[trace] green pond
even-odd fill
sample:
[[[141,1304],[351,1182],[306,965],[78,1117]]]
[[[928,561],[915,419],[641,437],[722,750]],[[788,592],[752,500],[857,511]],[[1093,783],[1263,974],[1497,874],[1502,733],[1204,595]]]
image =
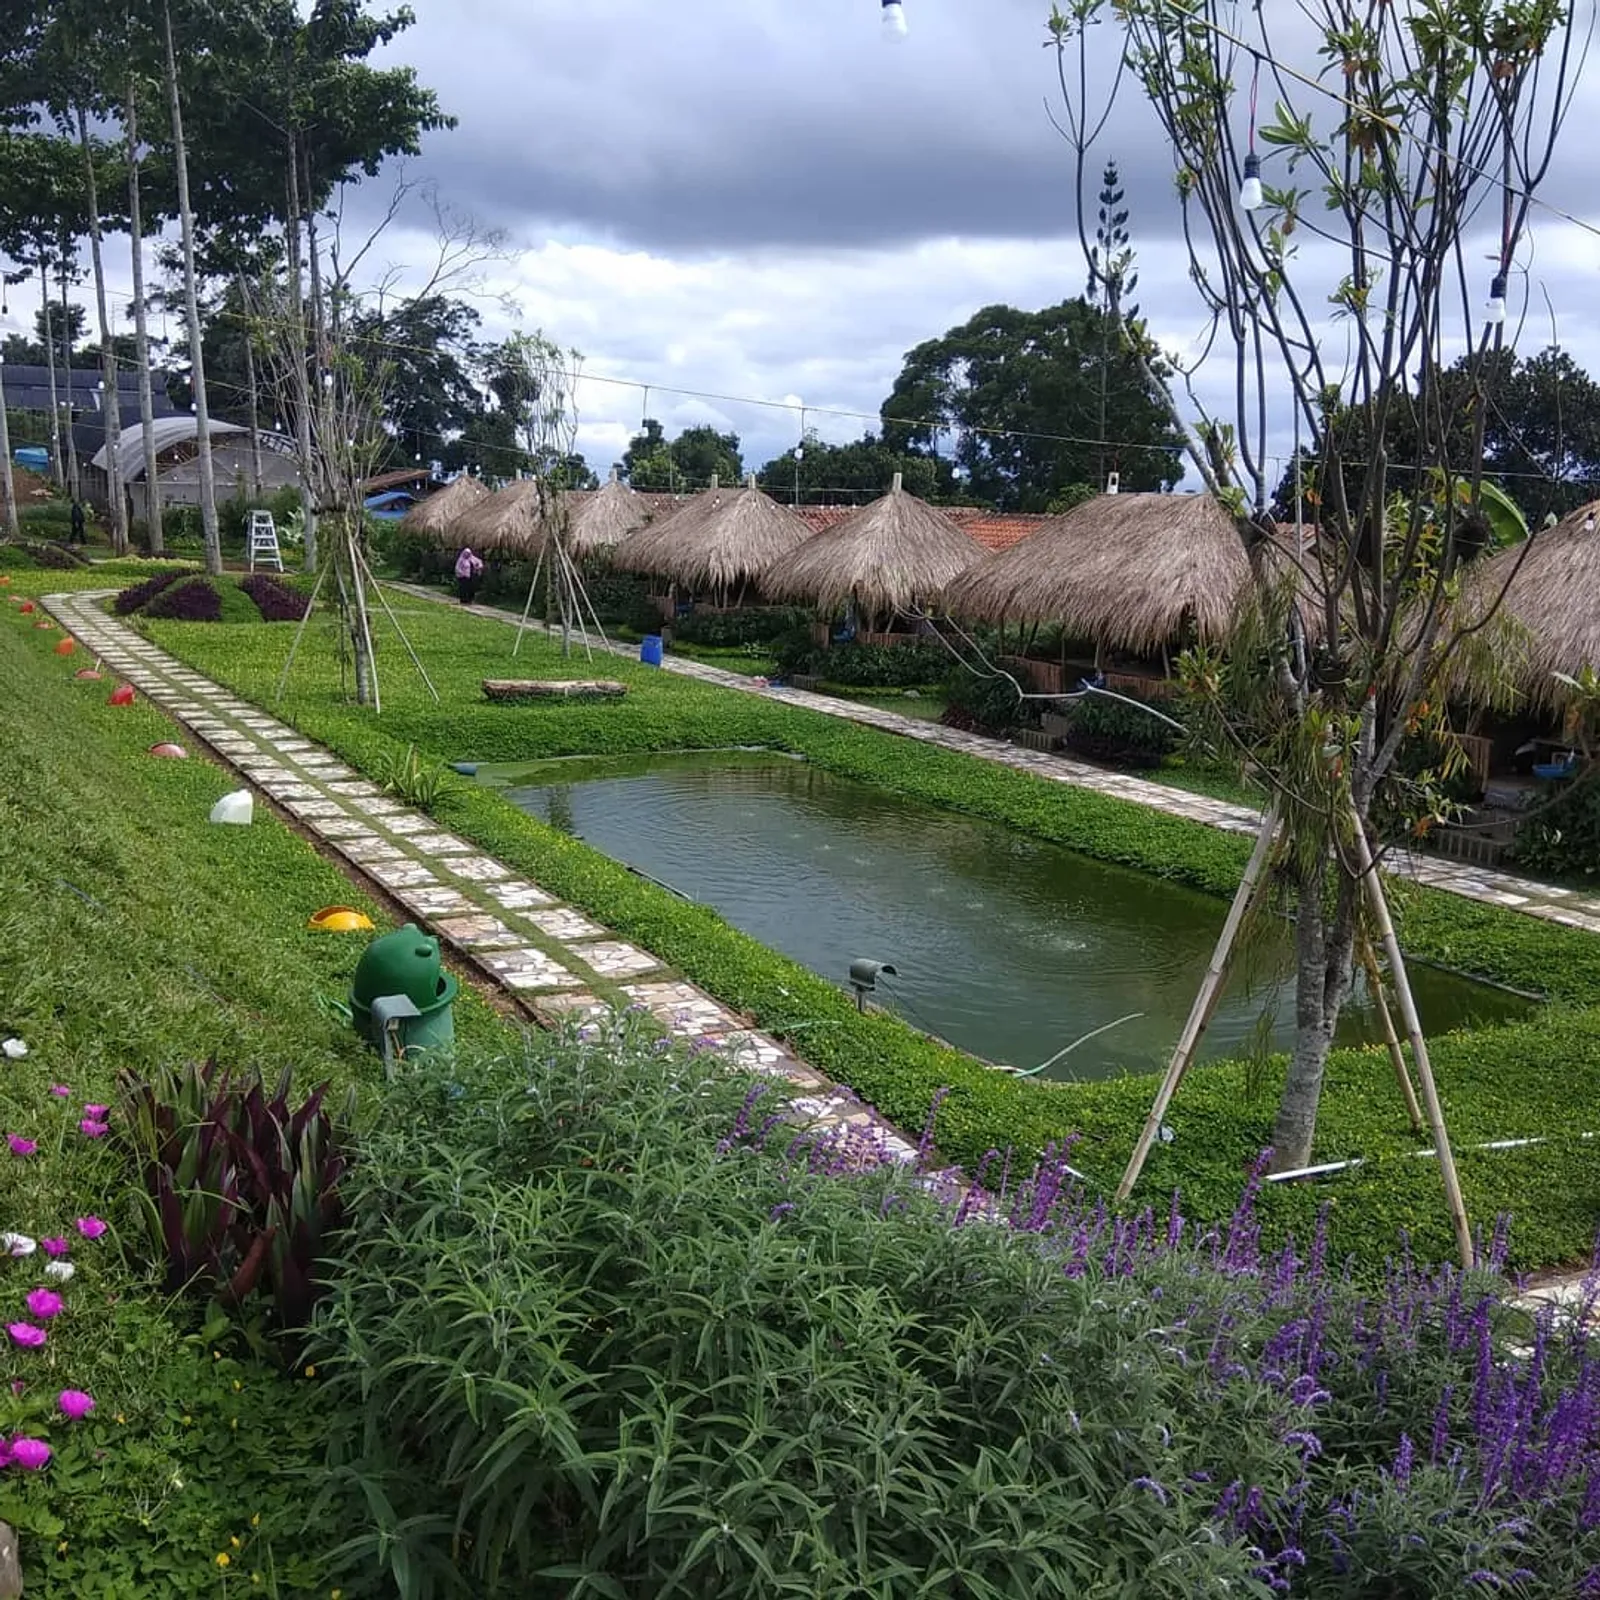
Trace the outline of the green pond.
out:
[[[873,997],[915,1025],[985,1059],[1033,1069],[1096,1028],[1118,1024],[1065,1056],[1046,1076],[1092,1078],[1160,1069],[1175,1042],[1225,916],[1223,904],[1183,888],[767,753],[716,752],[681,756],[547,762],[534,767],[480,769],[479,780],[502,786],[518,807],[716,911],[735,927],[842,985],[855,957],[887,962],[899,971]],[[1260,918],[1207,1036],[1205,1055],[1237,1055],[1289,1041],[1293,1016],[1288,928],[1274,917]],[[1530,1006],[1514,994],[1418,965],[1411,974],[1427,1032],[1526,1016]],[[1377,1036],[1364,994],[1358,993],[1342,1025],[1343,1042],[1372,1042]]]

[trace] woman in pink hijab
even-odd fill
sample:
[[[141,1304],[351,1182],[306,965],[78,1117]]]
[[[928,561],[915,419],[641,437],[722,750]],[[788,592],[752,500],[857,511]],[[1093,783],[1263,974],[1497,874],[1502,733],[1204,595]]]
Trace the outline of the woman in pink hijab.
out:
[[[476,594],[484,569],[484,562],[468,547],[464,547],[458,556],[454,569],[458,587],[458,597],[463,605],[471,604]]]

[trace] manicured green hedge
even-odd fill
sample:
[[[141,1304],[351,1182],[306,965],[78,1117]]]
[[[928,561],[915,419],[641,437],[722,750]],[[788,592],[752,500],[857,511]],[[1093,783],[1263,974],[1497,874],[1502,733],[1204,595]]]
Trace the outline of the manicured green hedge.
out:
[[[549,705],[511,711],[480,702],[478,680],[504,674],[508,635],[503,626],[415,605],[403,619],[444,697],[436,708],[391,649],[381,720],[339,701],[334,662],[314,657],[298,668],[285,711],[298,726],[362,768],[412,743],[433,759],[533,760],[556,755],[767,745],[799,752],[830,771],[1016,828],[1223,897],[1235,889],[1250,840],[1136,805],[752,695],[748,696],[611,660],[605,671],[631,685],[622,703]],[[1150,1102],[1149,1079],[1058,1088],[1014,1081],[928,1039],[890,1015],[859,1017],[840,989],[730,927],[708,909],[684,904],[584,845],[528,818],[491,790],[453,787],[436,808],[442,821],[657,954],[794,1045],[807,1060],[854,1088],[903,1127],[919,1127],[938,1088],[951,1090],[938,1112],[937,1140],[948,1158],[974,1164],[990,1149],[1010,1147],[1027,1160],[1053,1140],[1081,1133],[1082,1165],[1100,1181],[1113,1183]],[[1324,1197],[1334,1201],[1334,1242],[1376,1265],[1395,1235],[1373,1217],[1409,1225],[1423,1254],[1449,1255],[1451,1244],[1432,1163],[1414,1158],[1386,1057],[1380,1052],[1338,1052],[1332,1065],[1318,1140],[1318,1158],[1384,1157],[1326,1187],[1270,1189],[1265,1209],[1268,1227],[1305,1229]],[[1600,1104],[1600,1052],[1593,1015],[1551,1012],[1532,1024],[1436,1041],[1440,1087],[1459,1142],[1586,1131],[1587,1106]],[[1592,1004],[1600,994],[1600,939],[1519,913],[1396,882],[1395,899],[1406,946],[1416,954],[1567,1003]],[[1245,1166],[1270,1138],[1276,1074],[1223,1063],[1192,1074],[1170,1119],[1180,1136],[1151,1161],[1148,1193],[1183,1186],[1201,1216],[1226,1215]],[[1474,1215],[1485,1222],[1522,1194],[1513,1258],[1523,1266],[1587,1258],[1600,1208],[1600,1165],[1585,1144],[1464,1157],[1463,1179]],[[259,630],[152,626],[152,635],[199,667],[257,700],[269,697],[286,645]],[[594,670],[581,659],[563,664],[542,638],[524,640],[519,670],[574,676]]]

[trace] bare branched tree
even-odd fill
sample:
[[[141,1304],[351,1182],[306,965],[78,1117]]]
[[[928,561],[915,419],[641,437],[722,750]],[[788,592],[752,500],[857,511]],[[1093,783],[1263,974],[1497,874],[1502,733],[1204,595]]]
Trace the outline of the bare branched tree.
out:
[[[1085,97],[1105,75],[1085,68],[1100,38],[1120,46],[1120,76],[1132,75],[1171,150],[1192,283],[1213,324],[1215,356],[1233,358],[1229,400],[1214,413],[1166,392],[1200,478],[1232,511],[1256,576],[1253,603],[1229,649],[1191,655],[1186,670],[1214,734],[1265,778],[1296,906],[1296,1040],[1272,1139],[1278,1170],[1309,1161],[1326,1063],[1360,946],[1389,922],[1373,863],[1384,847],[1378,820],[1442,815],[1442,782],[1452,755],[1400,786],[1396,758],[1422,742],[1449,752],[1448,686],[1482,665],[1495,606],[1466,621],[1452,605],[1464,566],[1485,548],[1483,436],[1495,363],[1527,291],[1523,261],[1537,193],[1548,172],[1588,44],[1571,5],[1554,0],[1311,0],[1297,7],[1237,6],[1226,0],[1075,0],[1055,8],[1048,24],[1071,109],[1059,126],[1075,142],[1104,125]],[[1317,525],[1303,544],[1277,527],[1270,512],[1272,440],[1292,431],[1307,443],[1322,496]],[[1440,381],[1448,362],[1470,351],[1473,380],[1463,387]],[[1157,383],[1156,346],[1137,324],[1128,335]],[[1463,406],[1476,424],[1472,452],[1451,454]],[[1083,149],[1076,149],[1081,235],[1088,246]],[[1388,445],[1403,414],[1412,448],[1392,459]],[[1392,974],[1405,1010],[1410,992],[1391,937]],[[1441,1120],[1433,1118],[1448,1185],[1454,1182]]]

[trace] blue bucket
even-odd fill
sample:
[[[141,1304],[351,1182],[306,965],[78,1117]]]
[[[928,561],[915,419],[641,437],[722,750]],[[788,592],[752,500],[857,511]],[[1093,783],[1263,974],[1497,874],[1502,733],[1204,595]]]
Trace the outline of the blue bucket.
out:
[[[659,635],[647,635],[642,640],[640,650],[640,659],[642,663],[658,667],[662,665],[664,653],[663,638]]]

